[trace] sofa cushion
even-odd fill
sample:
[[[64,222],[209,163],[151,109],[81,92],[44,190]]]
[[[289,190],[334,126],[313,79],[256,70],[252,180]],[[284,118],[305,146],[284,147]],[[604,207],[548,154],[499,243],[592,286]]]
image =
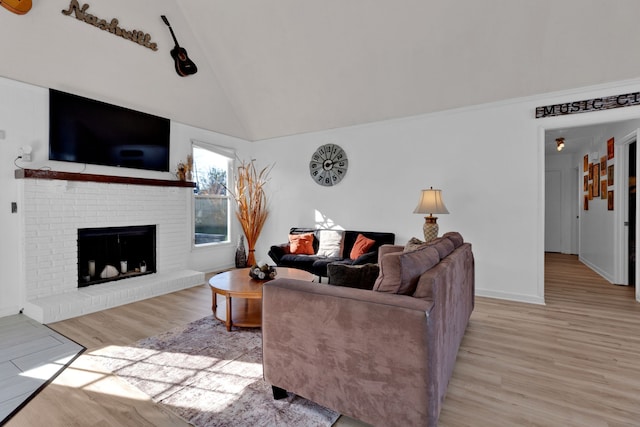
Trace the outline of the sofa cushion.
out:
[[[441,237],[446,238],[448,238],[454,244],[454,248],[458,248],[460,246],[464,243],[464,240],[460,233],[456,232],[447,232]]]
[[[314,253],[316,253],[319,246],[319,241],[317,237],[317,235],[318,229],[314,228],[304,227],[291,227],[288,234],[292,235],[303,234],[307,234],[312,233],[314,236],[313,243]]]
[[[432,269],[423,273],[419,278],[414,292],[413,297],[422,299],[427,300],[433,300],[433,287],[435,282],[435,278],[438,273],[438,268],[432,268]]]
[[[340,286],[371,290],[379,273],[379,266],[375,264],[351,265],[336,263],[332,263],[327,266],[329,280],[329,284],[336,286]]]
[[[440,257],[436,247],[430,246],[412,252],[404,253],[400,256],[400,270],[401,274],[400,281],[400,287],[396,293],[400,294],[409,295],[414,294],[419,279],[422,274],[440,262]]]
[[[317,254],[319,256],[333,257],[334,258],[341,257],[344,243],[344,231],[340,230],[319,230],[318,234],[319,240],[319,248]]]
[[[313,233],[306,233],[304,234],[289,234],[289,240],[290,248],[289,250],[291,254],[306,255],[314,255],[313,240],[314,238]]]
[[[372,239],[370,239],[361,234],[359,234],[350,252],[349,259],[356,259],[362,255],[368,252],[373,246],[376,242]]]
[[[426,246],[421,249],[410,252],[396,252],[388,253],[382,256],[379,261],[380,273],[374,285],[373,290],[380,292],[384,292],[409,295],[414,292],[420,275],[431,268],[439,262],[440,258],[437,250],[431,246]]]
[[[442,237],[435,240],[438,240],[434,242],[429,242],[430,246],[434,247],[439,253],[440,259],[444,259],[446,257],[455,250],[454,244],[450,239]]]
[[[334,258],[313,256],[312,259],[314,259],[312,266],[310,272],[314,274],[319,276],[328,277],[327,266],[335,262],[343,262],[351,264],[350,260],[344,260],[340,258]]]
[[[457,247],[451,239],[450,239],[443,236],[427,242],[422,241],[414,237],[410,239],[407,243],[404,248],[404,252],[409,252],[417,250],[423,248],[427,246],[431,246],[435,247],[438,251],[441,259],[442,259],[449,255]],[[456,238],[454,235],[454,239]]]
[[[404,252],[408,252],[416,250],[421,248],[427,244],[427,243],[415,237],[412,237],[407,243],[404,247]]]
[[[279,266],[284,267],[288,267],[301,269],[307,271],[312,272],[314,262],[318,259],[314,256],[306,255],[286,254],[281,257],[280,261]]]
[[[397,293],[397,291],[400,287],[400,257],[403,253],[401,250],[396,252],[386,253],[379,257],[379,268],[380,270],[379,275],[374,284],[373,290],[380,292]]]

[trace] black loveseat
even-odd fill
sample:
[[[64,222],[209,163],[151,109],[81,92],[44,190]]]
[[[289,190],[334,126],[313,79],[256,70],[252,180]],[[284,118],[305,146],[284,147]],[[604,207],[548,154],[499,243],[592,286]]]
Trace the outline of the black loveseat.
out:
[[[379,247],[385,244],[395,244],[395,234],[387,232],[376,232],[343,230],[342,250],[340,256],[330,257],[318,255],[318,250],[320,246],[320,240],[324,230],[309,228],[292,227],[289,232],[290,235],[306,234],[313,233],[313,254],[299,254],[291,253],[289,243],[284,243],[272,246],[268,253],[277,266],[295,268],[307,271],[320,277],[328,277],[327,266],[332,263],[340,263],[350,265],[360,265],[378,262],[378,251]],[[365,253],[355,259],[349,258],[352,249],[360,234],[369,239],[374,240],[373,246]]]

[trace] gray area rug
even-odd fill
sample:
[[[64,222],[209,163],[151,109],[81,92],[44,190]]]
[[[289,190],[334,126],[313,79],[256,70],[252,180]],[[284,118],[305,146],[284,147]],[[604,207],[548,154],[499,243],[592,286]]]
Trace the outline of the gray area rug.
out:
[[[111,346],[91,353],[91,357],[119,376],[197,427],[214,426],[331,426],[338,418],[339,414],[293,394],[282,400],[274,400],[270,385],[263,380],[261,331],[257,329],[241,329],[228,332],[220,321],[210,316],[154,337],[143,339],[132,346],[124,347]]]

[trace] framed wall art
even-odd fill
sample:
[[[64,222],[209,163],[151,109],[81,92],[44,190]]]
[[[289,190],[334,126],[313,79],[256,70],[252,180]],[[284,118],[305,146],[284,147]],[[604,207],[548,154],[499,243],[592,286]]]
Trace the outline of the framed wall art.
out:
[[[583,158],[583,172],[587,172],[588,170],[588,164],[589,164],[588,160],[588,156],[586,153]]]
[[[614,139],[612,136],[607,142],[607,158],[609,159],[613,159],[614,157]]]
[[[602,156],[600,160],[600,174],[602,175],[606,175],[606,173],[607,161],[606,156]]]
[[[607,199],[607,207],[609,211],[613,211],[614,209],[614,192],[613,190],[609,190],[608,192]]]
[[[593,197],[599,197],[600,195],[600,164],[596,162],[593,166]]]
[[[609,165],[607,169],[608,173],[607,176],[607,181],[609,186],[612,186],[614,183],[614,165]]]
[[[601,198],[602,199],[607,199],[607,180],[605,179],[604,178],[601,182],[600,190]]]

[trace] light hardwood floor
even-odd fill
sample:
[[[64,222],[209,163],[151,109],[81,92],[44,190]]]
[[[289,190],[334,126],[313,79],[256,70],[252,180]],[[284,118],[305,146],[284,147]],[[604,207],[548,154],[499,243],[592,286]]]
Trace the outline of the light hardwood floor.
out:
[[[640,426],[640,305],[634,301],[634,288],[611,285],[577,261],[575,256],[547,254],[545,277],[546,306],[481,298],[476,298],[476,307],[461,346],[440,419],[440,427],[475,426]],[[7,426],[73,426],[98,425],[183,426],[187,424],[114,376],[98,367],[89,365],[82,356],[11,420]],[[211,313],[211,295],[207,286],[203,286],[50,325],[56,330],[92,350],[108,345],[124,345],[203,317]],[[342,418],[338,423],[343,426],[359,424]]]

